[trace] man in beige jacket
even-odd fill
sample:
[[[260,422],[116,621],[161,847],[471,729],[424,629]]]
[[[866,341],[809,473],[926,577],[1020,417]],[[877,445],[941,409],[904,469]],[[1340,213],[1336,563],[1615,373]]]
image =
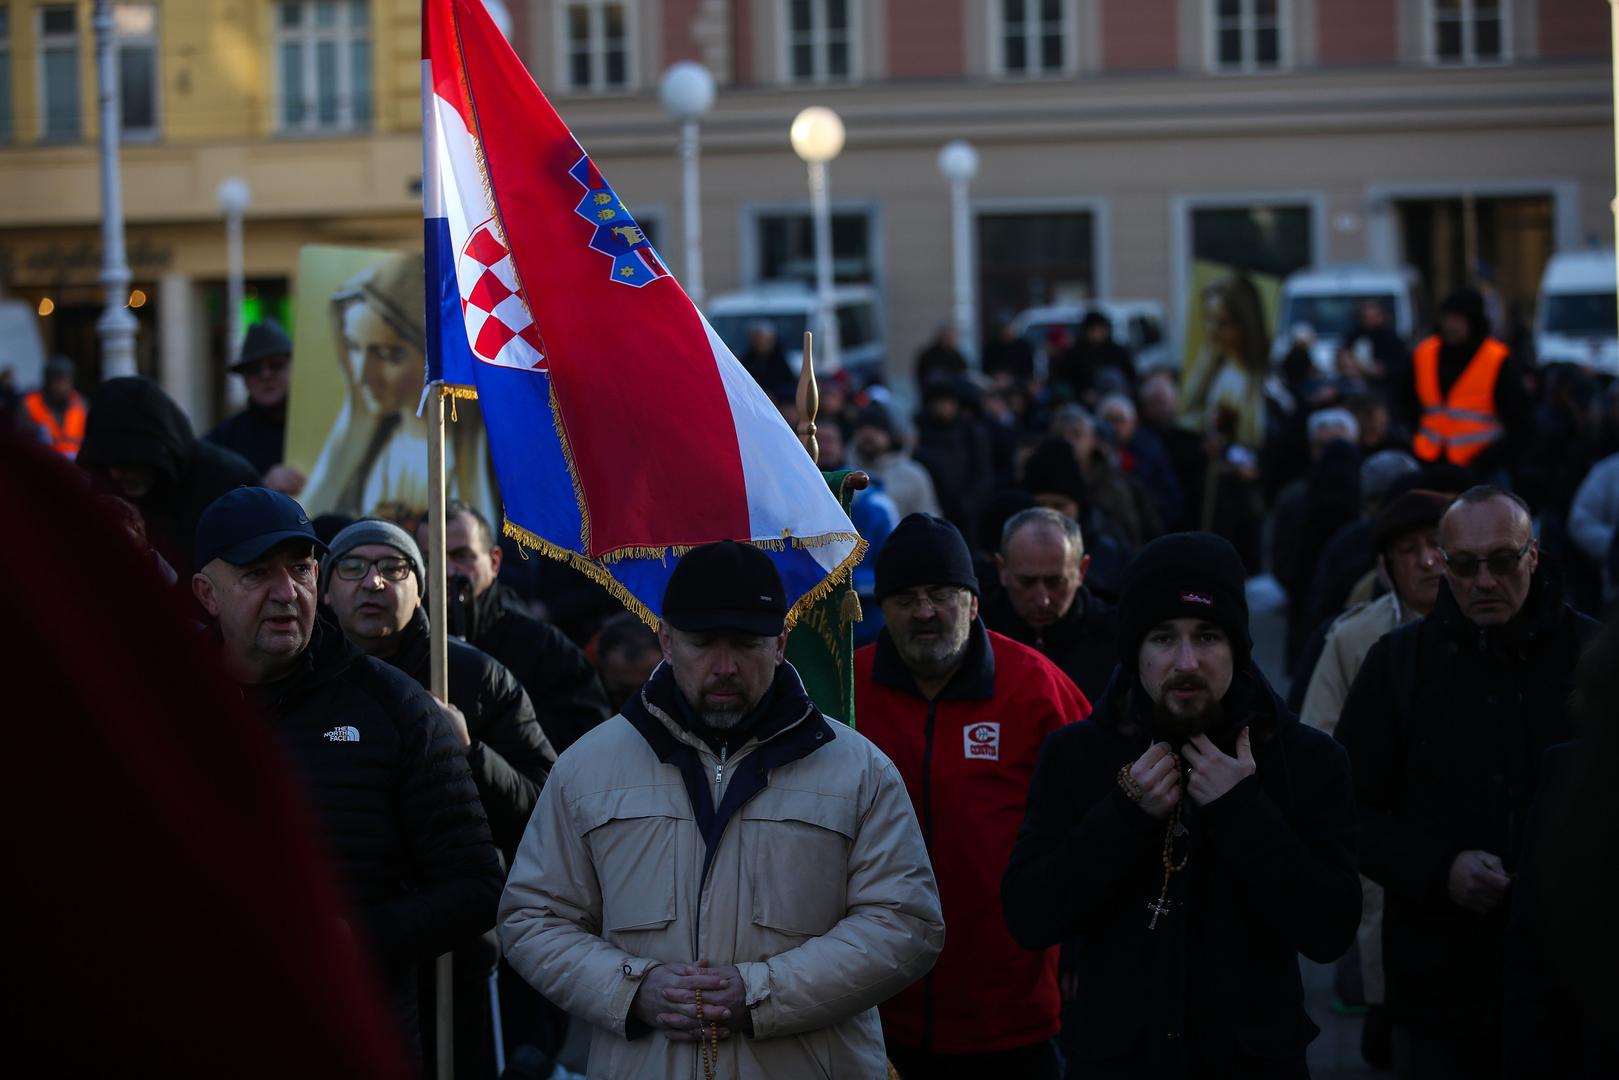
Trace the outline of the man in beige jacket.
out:
[[[944,929],[934,876],[904,784],[889,759],[857,732],[823,718],[785,657],[785,589],[770,559],[752,546],[725,542],[695,549],[683,557],[668,583],[659,638],[665,660],[623,713],[587,734],[558,760],[531,819],[502,898],[498,930],[509,963],[548,998],[593,1025],[589,1077],[878,1078],[887,1072],[876,1006],[930,970],[942,946]]]
[[[1377,599],[1352,607],[1332,624],[1303,701],[1301,720],[1329,734],[1334,733],[1345,701],[1368,652],[1381,637],[1399,626],[1429,614],[1436,602],[1444,564],[1438,541],[1438,525],[1453,496],[1417,488],[1386,504],[1373,525],[1378,577],[1391,590]],[[1384,894],[1382,887],[1362,875],[1362,920],[1357,935],[1358,965],[1363,996],[1369,1008],[1362,1040],[1362,1053],[1369,1063],[1380,1066],[1389,1059],[1390,1026],[1383,1009],[1385,986],[1381,937]]]

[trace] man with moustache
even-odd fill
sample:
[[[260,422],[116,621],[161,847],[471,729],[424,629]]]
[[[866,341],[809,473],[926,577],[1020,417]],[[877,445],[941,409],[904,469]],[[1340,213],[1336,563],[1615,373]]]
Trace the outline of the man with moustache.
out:
[[[978,583],[966,543],[954,525],[940,517],[915,513],[900,522],[877,556],[875,588],[886,623],[876,642],[855,652],[855,706],[861,731],[892,758],[909,791],[935,869],[948,935],[936,969],[882,1006],[882,1020],[889,1058],[907,1080],[1003,1076],[1033,1080],[1060,1075],[1052,1039],[1060,1026],[1056,948],[1019,949],[1000,916],[996,886],[1017,832],[1042,738],[1087,713],[1090,705],[1071,681],[1044,655],[986,628],[979,616]]]
[[[302,508],[289,496],[263,488],[243,487],[219,497],[202,514],[193,539],[199,571],[191,579],[193,595],[214,622],[221,663],[249,703],[259,707],[302,781],[357,920],[351,935],[373,957],[410,1048],[419,1054],[417,966],[488,927],[494,918],[502,869],[464,751],[434,700],[406,675],[353,647],[340,631],[316,618],[318,559],[324,549]]]
[[[1497,487],[1480,485],[1463,493],[1446,511],[1438,533],[1446,572],[1433,613],[1374,644],[1350,691],[1336,733],[1350,757],[1361,818],[1360,846],[1365,874],[1387,890],[1382,935],[1387,1010],[1393,1023],[1395,1070],[1401,1078],[1499,1077],[1509,900],[1545,750],[1574,736],[1568,703],[1577,659],[1597,625],[1565,604],[1555,580],[1542,569],[1528,509],[1518,497]]]
[[[1319,1031],[1305,1013],[1296,955],[1331,963],[1352,943],[1361,908],[1354,848],[1356,822],[1346,755],[1327,736],[1298,722],[1252,662],[1243,563],[1228,541],[1202,532],[1159,537],[1143,549],[1127,575],[1120,606],[1120,667],[1089,721],[1060,730],[1042,748],[1023,825],[1001,885],[1006,921],[1015,939],[1028,949],[1070,941],[1077,955],[1069,1077],[1296,1078],[1306,1076],[1306,1046]]]
[[[724,1078],[877,1077],[886,1072],[876,1006],[932,967],[944,935],[933,871],[895,766],[866,737],[822,715],[785,658],[787,595],[770,556],[750,544],[727,541],[697,547],[682,556],[665,587],[659,639],[664,661],[618,716],[584,734],[557,762],[527,828],[501,904],[500,933],[508,961],[543,994],[593,1026],[588,1075],[615,1078]]]

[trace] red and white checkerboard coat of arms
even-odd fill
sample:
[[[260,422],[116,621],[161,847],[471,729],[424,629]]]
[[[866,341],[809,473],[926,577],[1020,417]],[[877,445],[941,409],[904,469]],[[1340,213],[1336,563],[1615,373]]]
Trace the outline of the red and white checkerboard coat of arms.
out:
[[[499,238],[494,217],[475,227],[457,259],[456,270],[468,340],[475,357],[489,364],[530,371],[548,371],[543,339],[517,290],[516,272],[507,245]]]

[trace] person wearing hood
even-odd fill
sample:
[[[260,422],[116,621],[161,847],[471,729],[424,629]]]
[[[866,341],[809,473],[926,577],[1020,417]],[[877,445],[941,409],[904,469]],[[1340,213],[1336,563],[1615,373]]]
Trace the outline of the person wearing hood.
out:
[[[106,380],[97,390],[76,462],[111,492],[135,505],[141,514],[151,546],[183,576],[194,569],[192,545],[194,534],[205,509],[218,497],[240,486],[259,484],[260,472],[242,455],[197,438],[187,416],[157,383],[137,375]]]
[[[488,655],[453,637],[447,640],[448,700],[439,702],[471,771],[496,845],[508,868],[556,756],[540,727],[526,693],[511,672]],[[388,663],[431,692],[429,619],[422,605],[425,574],[419,548],[409,534],[391,522],[365,518],[343,529],[331,541],[319,590],[348,641],[362,652]],[[454,950],[454,1051],[457,1075],[492,1076],[495,1064],[488,983],[500,954],[491,926],[459,942]],[[554,1017],[515,972],[499,971],[504,1032],[509,1056],[522,1045],[533,1045],[542,1056],[554,1059],[567,1019]],[[432,1010],[431,971],[421,974],[423,1015]]]
[[[241,377],[248,393],[247,408],[221,422],[204,437],[209,441],[239,454],[258,468],[266,487],[297,496],[306,479],[298,469],[285,463],[285,443],[293,343],[277,321],[268,318],[252,324],[246,332],[237,361],[228,370]]]
[[[1369,651],[1343,707],[1336,734],[1350,756],[1361,817],[1360,840],[1364,873],[1384,887],[1383,963],[1397,1074],[1402,1078],[1500,1077],[1507,919],[1543,753],[1574,734],[1568,704],[1577,658],[1597,625],[1565,604],[1554,581],[1542,571],[1528,509],[1516,495],[1482,485],[1465,491],[1445,512],[1438,531],[1445,572],[1433,613],[1382,638]]]
[[[407,675],[360,651],[315,614],[322,545],[302,507],[288,496],[260,487],[243,487],[221,496],[202,513],[194,538],[199,570],[189,579],[194,597],[209,616],[220,665],[247,703],[258,710],[299,778],[345,890],[355,921],[342,934],[373,960],[411,1054],[420,1059],[417,969],[424,963],[492,925],[501,881],[500,861],[465,751],[439,704]]]
[[[1067,1048],[1071,1078],[1294,1078],[1307,1076],[1306,1047],[1319,1031],[1306,1014],[1297,956],[1330,964],[1353,943],[1362,903],[1355,856],[1356,818],[1347,756],[1328,736],[1297,722],[1252,660],[1243,562],[1229,542],[1204,532],[1162,536],[1145,547],[1131,568],[1120,603],[1120,666],[1089,721],[1062,729],[1045,741],[1030,789],[1027,814],[1002,881],[1003,910],[1012,935],[1025,949],[1077,941]]]
[[[1482,481],[1512,468],[1532,437],[1534,426],[1533,405],[1525,383],[1525,368],[1503,343],[1491,336],[1483,296],[1474,289],[1461,289],[1447,297],[1440,308],[1438,333],[1421,342],[1413,352],[1410,379],[1401,392],[1405,423],[1414,433],[1412,451],[1424,463],[1444,461],[1471,469],[1474,478]]]

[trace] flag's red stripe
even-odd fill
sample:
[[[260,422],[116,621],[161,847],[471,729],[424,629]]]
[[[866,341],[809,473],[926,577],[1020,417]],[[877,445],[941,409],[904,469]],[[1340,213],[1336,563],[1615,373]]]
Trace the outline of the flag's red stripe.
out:
[[[477,129],[506,234],[531,311],[549,348],[549,368],[586,500],[593,555],[629,546],[657,547],[749,536],[748,502],[735,425],[715,359],[696,310],[671,277],[637,289],[611,281],[612,259],[589,247],[594,226],[574,211],[586,193],[568,172],[584,153],[475,0],[446,0],[458,9],[462,48],[474,101]],[[434,55],[443,56],[434,37]]]

